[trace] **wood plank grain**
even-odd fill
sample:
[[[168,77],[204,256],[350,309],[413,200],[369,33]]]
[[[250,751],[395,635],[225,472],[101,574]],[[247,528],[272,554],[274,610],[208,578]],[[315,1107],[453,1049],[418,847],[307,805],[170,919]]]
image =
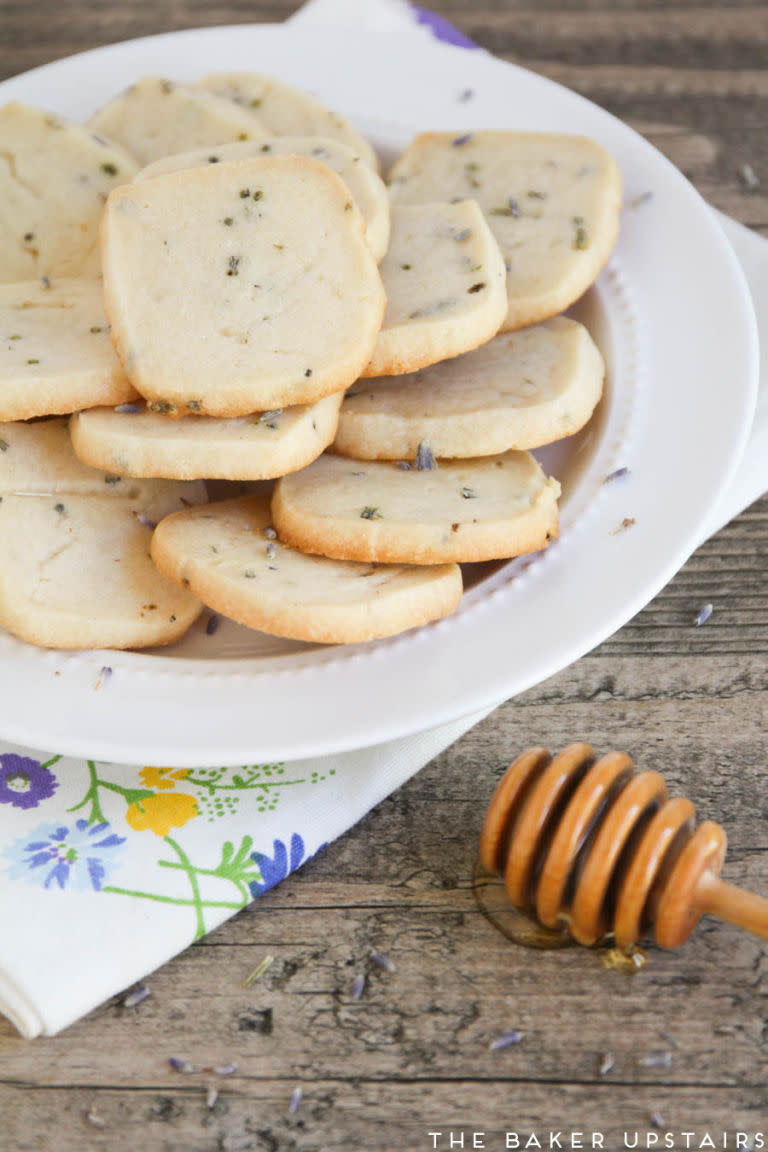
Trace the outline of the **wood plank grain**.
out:
[[[64,1147],[130,1152],[280,1152],[427,1149],[429,1129],[483,1129],[503,1148],[503,1131],[601,1129],[607,1148],[619,1149],[626,1129],[647,1130],[654,1114],[672,1129],[764,1130],[767,1110],[766,947],[726,926],[706,921],[680,955],[649,948],[649,963],[635,975],[605,970],[593,952],[534,953],[511,946],[476,910],[470,882],[483,808],[507,762],[527,744],[543,742],[555,750],[576,737],[630,751],[639,766],[663,771],[672,790],[692,797],[702,817],[721,819],[729,832],[728,879],[768,892],[768,826],[765,819],[768,616],[765,593],[768,552],[768,499],[763,499],[699,549],[672,582],[636,618],[587,657],[496,711],[308,866],[149,979],[152,997],[130,1011],[116,998],[60,1036],[27,1044],[0,1023],[0,1149],[4,1152],[58,1152]],[[487,48],[572,86],[629,122],[670,157],[714,205],[768,233],[768,2],[680,0],[438,0],[432,5]],[[282,19],[298,6],[290,0],[152,0],[37,0],[0,0],[0,77],[96,45],[183,27]],[[170,1054],[205,1066],[233,1060],[240,1066],[233,1079],[171,1073]],[[510,1027],[524,1032],[522,1043],[492,1055],[490,1040]],[[243,989],[243,979],[267,952],[276,960],[254,988]],[[370,948],[385,950],[398,967],[389,975],[370,967]],[[287,1113],[291,1090],[301,1082],[305,1096],[295,1116]],[[715,613],[702,629],[692,623],[698,609],[711,601]],[[351,982],[364,971],[368,982],[361,1001],[351,999]],[[645,1057],[669,1051],[669,1066],[643,1064]],[[206,1105],[207,1086],[215,1081],[219,1094],[213,1109]],[[747,188],[742,169],[749,163],[759,186]],[[615,1061],[608,1075],[598,1074],[606,1050]]]

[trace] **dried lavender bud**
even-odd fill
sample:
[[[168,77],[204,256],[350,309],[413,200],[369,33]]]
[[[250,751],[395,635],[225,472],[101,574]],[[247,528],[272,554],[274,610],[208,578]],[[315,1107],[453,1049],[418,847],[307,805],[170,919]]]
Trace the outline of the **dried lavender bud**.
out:
[[[298,1085],[293,1091],[289,1102],[288,1111],[291,1115],[295,1114],[299,1107],[303,1097],[303,1089]]]
[[[437,462],[431,450],[429,441],[425,439],[418,444],[415,460],[415,467],[417,471],[433,470],[438,467]]]
[[[168,1063],[172,1069],[181,1073],[188,1074],[195,1072],[197,1070],[194,1065],[183,1059],[175,1057],[168,1058]]]
[[[136,414],[142,411],[141,405],[126,403],[115,407],[114,412],[121,414]]]
[[[141,1003],[151,995],[150,990],[145,983],[140,983],[129,993],[125,996],[122,1002],[124,1008],[131,1008],[135,1007]]]
[[[210,636],[215,634],[219,628],[220,624],[220,617],[215,614],[211,614],[207,620],[205,630],[206,634]]]
[[[520,1043],[523,1037],[522,1033],[516,1030],[511,1031],[502,1035],[489,1044],[489,1051],[496,1051]]]
[[[359,1001],[362,997],[364,993],[366,985],[366,979],[364,975],[358,975],[353,982],[351,990],[351,999],[354,1001]]]
[[[613,1069],[615,1061],[612,1053],[608,1052],[602,1055],[599,1067],[599,1075],[604,1076],[608,1074]]]
[[[607,475],[604,479],[603,483],[607,484],[626,477],[630,475],[630,469],[623,465]]]
[[[386,955],[376,950],[370,951],[370,960],[379,969],[390,973],[396,970],[395,963]]]
[[[473,137],[473,133],[468,133],[455,138],[452,141],[452,147],[463,147],[471,141]]]
[[[699,627],[705,625],[713,614],[713,606],[711,603],[707,603],[699,610],[694,619],[694,626]]]
[[[153,521],[145,515],[141,513],[137,513],[136,516],[137,520],[144,526],[152,530],[154,530],[157,526],[156,522]]]

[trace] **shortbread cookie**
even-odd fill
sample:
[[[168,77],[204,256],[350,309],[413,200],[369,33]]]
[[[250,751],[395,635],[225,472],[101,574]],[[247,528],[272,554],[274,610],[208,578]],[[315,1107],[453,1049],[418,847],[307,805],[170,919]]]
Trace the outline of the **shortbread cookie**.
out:
[[[0,427],[0,543],[4,561],[0,568],[0,624],[19,637],[39,646],[64,648],[143,647],[170,643],[184,633],[203,608],[194,595],[166,580],[152,564],[149,553],[152,528],[163,516],[205,501],[205,486],[164,481],[130,481],[87,468],[73,456],[64,419],[27,424],[10,423]]]
[[[126,377],[113,349],[103,307],[101,283],[94,280],[57,278],[44,283],[39,279],[0,286],[0,421],[22,420],[40,416],[71,412],[101,404],[120,404],[135,399],[137,394]]]
[[[466,458],[541,446],[575,433],[588,422],[601,396],[605,371],[603,360],[585,327],[571,319],[559,317],[514,333],[502,334],[475,351],[412,374],[385,380],[362,380],[353,385],[343,401],[334,450],[357,459],[408,459],[415,455],[420,442],[426,437],[435,457]]]
[[[378,172],[378,160],[369,142],[345,117],[323,105],[317,98],[274,77],[254,73],[243,72],[214,74],[202,81],[202,87],[255,112],[268,130],[278,136],[323,136],[337,140],[359,153],[370,167]]]
[[[546,477],[535,458],[526,452],[515,452],[465,461],[447,462],[424,470],[383,461],[361,462],[326,454],[302,471],[277,481],[272,502],[272,513],[281,541],[301,550],[340,559],[419,564],[481,561],[511,557],[543,548],[558,533],[558,481]],[[434,462],[423,448],[418,461]]]
[[[0,108],[0,284],[46,276],[99,276],[98,225],[106,197],[114,187],[132,179],[139,166],[125,150],[78,125],[44,111],[13,102]]]
[[[361,375],[375,344],[384,311],[384,292],[376,263],[365,242],[361,217],[340,177],[315,160],[292,156],[258,158],[180,171],[119,189],[109,198],[102,227],[105,305],[118,355],[135,387],[163,414],[191,413],[229,417],[310,402],[343,390]]]
[[[409,372],[474,349],[495,335],[506,313],[505,268],[496,242],[476,202],[466,201],[453,204],[442,203],[393,209],[391,241],[380,270],[388,299],[383,325],[365,373],[366,377],[396,375]]]
[[[618,234],[622,182],[620,170],[611,156],[593,140],[582,137],[548,134],[482,131],[475,133],[429,133],[418,136],[389,173],[390,191],[394,204],[414,204],[455,197],[471,197],[479,202],[494,232],[507,266],[508,311],[502,330],[513,330],[558,314],[584,293],[607,260]]]
[[[237,142],[167,157],[157,161],[141,170],[135,179],[139,181],[179,170],[221,162],[230,162],[266,155],[297,155],[312,158],[325,164],[338,173],[346,185],[363,218],[366,240],[377,262],[383,258],[389,242],[390,224],[389,196],[383,181],[361,157],[358,153],[336,140],[315,136],[278,137],[267,141]]]
[[[162,573],[188,587],[212,609],[251,628],[298,640],[327,643],[363,642],[404,631],[452,613],[458,605],[462,592],[461,570],[453,563],[427,567],[359,564],[306,555],[281,544],[272,529],[268,496],[256,496],[231,500],[176,514],[161,522],[152,539],[152,557]]]
[[[153,76],[146,76],[104,105],[91,119],[89,126],[122,144],[144,165],[165,156],[225,142],[261,139],[270,135],[256,114],[211,93]]]
[[[71,418],[70,431],[74,450],[80,459],[95,467],[134,477],[161,477],[183,479],[259,480],[277,477],[304,467],[318,457],[334,439],[342,394],[335,394],[308,406],[296,406],[229,420],[190,416],[175,420],[146,410],[130,411],[100,408],[81,413]]]

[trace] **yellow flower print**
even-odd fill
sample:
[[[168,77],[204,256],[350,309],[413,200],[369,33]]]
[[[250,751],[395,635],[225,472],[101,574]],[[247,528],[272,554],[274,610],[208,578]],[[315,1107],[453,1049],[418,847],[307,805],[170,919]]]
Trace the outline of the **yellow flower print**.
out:
[[[180,828],[198,815],[197,800],[190,794],[173,792],[173,794],[157,794],[144,797],[130,804],[126,812],[126,821],[135,831],[150,830],[159,836],[167,836],[173,828]]]
[[[185,779],[189,774],[189,768],[174,769],[169,767],[159,767],[147,766],[142,769],[139,776],[143,784],[148,787],[153,787],[164,790],[174,788],[175,782]]]

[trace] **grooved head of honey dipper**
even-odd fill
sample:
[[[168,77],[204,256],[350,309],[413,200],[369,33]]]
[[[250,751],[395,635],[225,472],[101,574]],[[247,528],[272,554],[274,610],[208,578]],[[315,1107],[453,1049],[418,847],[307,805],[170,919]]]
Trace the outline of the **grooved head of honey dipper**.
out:
[[[521,754],[509,767],[496,788],[486,813],[480,839],[479,853],[482,866],[490,873],[501,873],[505,865],[506,852],[511,826],[531,783],[551,760],[550,754],[544,747],[533,747]]]
[[[705,873],[719,874],[724,860],[727,842],[726,834],[719,825],[711,821],[704,821],[685,845],[671,868],[659,900],[656,914],[655,935],[658,944],[665,948],[676,948],[684,942],[698,923],[702,913],[696,902],[695,896],[697,888]]]

